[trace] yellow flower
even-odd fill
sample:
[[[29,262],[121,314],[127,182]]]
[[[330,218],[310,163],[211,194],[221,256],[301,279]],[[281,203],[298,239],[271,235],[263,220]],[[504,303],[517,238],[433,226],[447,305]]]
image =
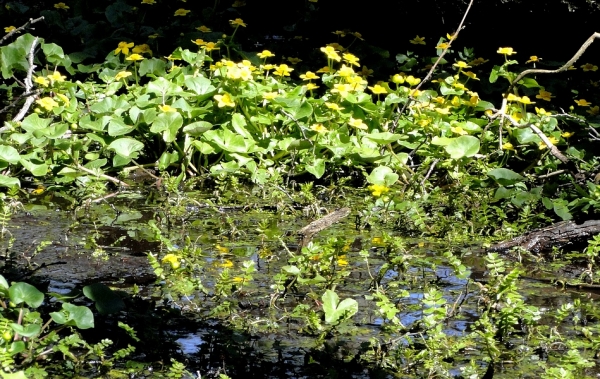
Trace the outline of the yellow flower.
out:
[[[489,61],[481,57],[479,57],[469,62],[469,64],[473,66],[477,66],[485,63]]]
[[[576,70],[576,68],[572,65],[568,67],[567,70]]]
[[[551,114],[551,113],[546,111],[544,108],[541,108],[535,107],[535,110],[537,114],[543,117],[552,115]]]
[[[407,77],[406,76],[405,80],[407,84],[412,87],[420,83],[421,81],[421,79],[417,78],[415,78],[411,75]]]
[[[446,108],[435,108],[435,111],[440,114],[445,115],[446,115],[450,114],[450,110],[449,107],[444,107]]]
[[[328,46],[326,47],[321,47],[320,50],[326,54],[328,59],[334,60],[338,62],[342,59],[332,46]]]
[[[123,79],[132,75],[132,73],[128,71],[122,71],[118,73],[117,73],[115,77],[116,82],[117,81],[121,79]]]
[[[424,40],[426,39],[417,35],[415,38],[409,41],[412,44],[417,44],[424,45],[426,44]]]
[[[512,143],[508,142],[507,142],[502,145],[502,149],[507,150],[515,151],[515,149]]]
[[[58,107],[59,105],[55,100],[50,97],[44,97],[44,98],[36,100],[36,104],[37,103],[42,107],[48,111],[51,111],[54,107]]]
[[[307,90],[311,91],[318,88],[320,87],[312,83],[309,83],[306,85],[307,89]]]
[[[209,42],[202,46],[202,48],[208,52],[215,50],[217,50],[221,48],[217,46],[218,44],[219,43]]]
[[[193,43],[199,46],[202,46],[206,44],[206,42],[202,39],[195,39],[197,40],[192,40]]]
[[[555,137],[552,136],[548,138],[549,142],[553,145],[555,145],[559,142],[558,141]],[[539,150],[542,150],[547,148],[548,147],[545,142],[541,141],[538,145]]]
[[[361,33],[357,32],[352,32],[351,34],[356,38],[364,41],[364,38],[363,38]]]
[[[456,32],[452,34],[447,33],[446,37],[451,41],[455,39],[456,37]]]
[[[208,33],[212,31],[211,29],[203,25],[202,26],[195,28],[198,30],[204,33]]]
[[[344,61],[345,61],[351,65],[353,65],[359,67],[360,67],[359,60],[359,58],[358,58],[352,54],[348,53],[344,53],[343,56]]]
[[[524,96],[517,101],[519,102],[526,105],[535,104],[535,102],[531,102],[529,98],[530,97]]]
[[[266,100],[271,100],[275,98],[280,95],[276,92],[266,92],[262,93],[262,98]]]
[[[382,94],[386,94],[388,93],[385,87],[382,86],[378,84],[375,85],[371,87],[370,85],[368,88],[371,89],[372,93],[377,95]]]
[[[155,33],[148,36],[150,39],[155,39],[159,37],[159,34],[157,33]]]
[[[360,119],[355,119],[351,117],[349,121],[348,122],[349,125],[358,129],[365,130],[369,129],[368,128],[366,124]]]
[[[219,108],[226,107],[235,107],[235,103],[231,98],[230,94],[226,93],[222,94],[224,95],[215,95],[214,98],[218,102],[218,106]]]
[[[139,54],[132,54],[126,58],[126,60],[131,61],[139,61],[144,59],[144,57]]]
[[[520,97],[515,95],[511,93],[509,93],[507,97],[507,101],[519,101],[521,98]]]
[[[230,268],[234,266],[233,262],[231,260],[227,259],[226,259],[221,263],[216,264],[220,267],[226,268]]]
[[[40,77],[34,77],[36,78],[32,81],[34,82],[41,85],[41,86],[46,87],[49,85],[49,81],[44,77],[38,76]]]
[[[499,48],[497,52],[497,53],[502,54],[506,56],[507,55],[512,55],[517,53],[512,49],[514,48],[509,47],[505,47],[503,48]]]
[[[59,9],[67,10],[71,8],[68,6],[63,2],[58,2],[60,3],[54,4],[54,8]]]
[[[445,42],[441,43],[436,46],[436,49],[445,49],[449,47],[449,44]]]
[[[300,78],[304,80],[309,80],[318,79],[319,77],[314,73],[310,71],[308,71],[304,74],[302,74],[301,73]]]
[[[593,103],[590,103],[584,99],[577,99],[573,100],[575,101],[577,105],[585,107],[589,106]]]
[[[226,247],[222,246],[218,244],[215,247],[218,253],[221,254],[225,254],[229,253],[230,249]]]
[[[574,132],[564,132],[560,134],[562,135],[561,136],[566,139],[569,138],[574,135]]]
[[[592,71],[596,71],[598,70],[598,66],[594,65],[590,63],[586,63],[585,65],[581,66],[584,72]]]
[[[170,253],[170,254],[165,255],[161,261],[163,263],[168,263],[171,265],[172,269],[176,269],[180,267],[181,265],[180,261],[182,257],[181,256]]]
[[[538,62],[542,59],[536,56],[530,56],[530,59],[525,63],[533,63]]]
[[[268,50],[263,50],[262,52],[257,54],[258,57],[262,59],[268,58],[270,57],[274,57],[275,55]]]
[[[368,186],[368,188],[371,192],[373,197],[379,197],[383,194],[388,193],[390,190],[390,188],[386,186],[377,184],[372,184],[374,185]]]
[[[586,111],[586,112],[593,116],[600,114],[600,108],[599,106],[595,106]]]
[[[156,3],[155,0],[142,0],[142,4],[151,4],[151,5]]]
[[[476,74],[470,71],[462,71],[463,74],[468,77],[474,80],[479,80],[481,79],[477,78]]]
[[[69,98],[63,94],[59,93],[56,93],[56,95],[64,104],[68,106],[70,103]]]
[[[333,110],[338,111],[345,109],[339,106],[339,105],[335,103],[325,102],[326,107]]]
[[[471,96],[469,100],[469,105],[472,106],[477,106],[477,105],[479,102],[479,97],[476,93],[475,95]]]
[[[396,74],[392,76],[391,81],[394,83],[399,84],[403,84],[405,80],[403,75],[398,74]]]
[[[294,70],[285,64],[281,64],[275,69],[274,74],[275,75],[284,77],[285,76],[290,76],[290,72]]]
[[[349,264],[349,262],[347,260],[345,255],[343,255],[337,258],[337,264],[340,266],[345,266]]]
[[[66,78],[66,76],[62,76],[58,71],[54,71],[53,74],[47,76],[47,77],[51,82],[53,84],[56,82],[64,82],[64,81]]]
[[[327,73],[331,72],[330,68],[326,66],[316,71],[318,73]]]
[[[129,48],[131,48],[135,45],[134,44],[133,42],[120,42],[118,45],[117,49],[115,49],[114,54],[116,55],[120,53],[121,52],[125,55],[129,55]]]
[[[453,64],[454,67],[457,67],[461,69],[465,68],[469,68],[472,66],[469,66],[466,62],[462,61],[458,61]]]
[[[172,107],[168,105],[160,105],[158,106],[161,111],[165,113],[170,113],[177,112],[177,109]]]
[[[150,55],[152,55],[152,51],[149,46],[150,45],[144,44],[140,44],[142,45],[136,45],[132,50],[133,53],[142,54],[147,53]]]
[[[174,14],[174,16],[185,16],[190,12],[192,11],[188,10],[180,8],[181,9],[176,10]]]
[[[345,98],[352,89],[351,85],[347,84],[334,84],[334,88],[330,91],[333,93],[339,93],[342,98]]]
[[[317,123],[310,126],[310,129],[320,134],[327,132],[327,130],[321,123]]]
[[[337,74],[342,77],[346,77],[346,78],[354,75],[355,74],[353,69],[352,68],[347,66],[344,63]]]
[[[236,27],[243,26],[241,27],[245,27],[247,26],[241,18],[236,18],[235,20],[231,20],[229,21],[232,26]]]
[[[16,27],[14,26],[9,26],[4,28],[5,33],[9,33],[16,29]]]
[[[552,95],[552,93],[541,89],[540,88],[538,96],[537,94],[536,97],[536,98],[541,99],[547,101],[551,101],[551,98],[555,97],[550,95]]]
[[[288,57],[287,60],[292,64],[297,64],[301,62],[302,60],[302,59],[294,57]]]

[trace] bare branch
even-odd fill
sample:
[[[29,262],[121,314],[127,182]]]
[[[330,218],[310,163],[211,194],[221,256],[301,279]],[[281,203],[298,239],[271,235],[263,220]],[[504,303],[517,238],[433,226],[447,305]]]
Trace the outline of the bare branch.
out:
[[[28,53],[28,59],[29,67],[27,71],[27,75],[24,81],[25,89],[25,93],[28,93],[32,91],[33,85],[32,77],[35,68],[34,61],[35,50],[39,40],[36,36],[31,45],[30,49]],[[28,96],[25,101],[24,105],[12,121],[17,122],[21,121],[25,116],[31,106],[35,100],[34,96]]]
[[[38,22],[44,20],[43,16],[36,19],[31,19],[23,25],[21,27],[17,28],[12,31],[8,33],[0,39],[0,44],[2,44],[5,40],[9,38],[13,35],[29,27],[30,25]]]

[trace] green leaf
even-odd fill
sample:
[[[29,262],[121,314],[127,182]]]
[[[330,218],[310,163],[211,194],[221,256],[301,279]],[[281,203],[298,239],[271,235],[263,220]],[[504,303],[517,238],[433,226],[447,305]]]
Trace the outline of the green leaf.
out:
[[[25,72],[28,70],[29,66],[27,59],[28,54],[35,37],[28,33],[19,37],[12,43],[6,46],[0,47],[0,66],[3,78],[7,79],[11,78],[13,74],[13,70],[18,70]]]
[[[30,161],[25,159],[21,159],[20,162],[23,167],[27,170],[34,176],[43,176],[47,174],[48,170],[48,165],[44,163],[40,164],[35,164]]]
[[[95,306],[99,313],[103,315],[117,313],[125,308],[125,304],[120,296],[107,286],[100,283],[94,283],[83,288],[84,295],[95,302]]]
[[[38,114],[33,113],[28,116],[22,121],[21,128],[29,132],[32,132],[45,129],[49,126],[52,121],[51,119],[46,119],[40,118]]]
[[[155,58],[145,59],[141,62],[138,71],[139,76],[143,76],[147,74],[151,74],[157,77],[167,75],[165,70],[166,66],[165,62],[159,59]]]
[[[231,124],[236,132],[245,138],[253,139],[252,138],[252,136],[245,128],[247,124],[245,118],[242,114],[238,113],[234,113],[232,116]]]
[[[478,153],[480,147],[480,143],[479,139],[473,136],[464,135],[453,139],[445,148],[447,153],[454,159],[458,159],[464,157],[470,157]]]
[[[541,88],[541,87],[537,82],[535,79],[526,77],[526,78],[523,79],[519,81],[519,84],[522,85],[527,88]]]
[[[42,303],[44,299],[43,293],[38,290],[33,286],[27,283],[19,282],[13,284],[9,289],[10,300],[16,304],[26,303],[30,307],[35,308],[39,307]]]
[[[494,66],[490,74],[489,81],[490,83],[494,83],[497,81],[501,67],[496,65],[497,66]]]
[[[398,179],[399,175],[395,173],[392,169],[386,166],[379,166],[375,168],[367,178],[367,181],[372,184],[383,185],[388,187],[394,184]]]
[[[2,160],[9,163],[14,164],[18,163],[20,159],[20,156],[18,152],[14,147],[5,145],[1,145],[0,148],[0,160]]]
[[[10,373],[0,372],[0,375],[2,379],[27,379],[27,377],[24,371],[19,371],[14,373]],[[25,344],[21,341],[16,341],[16,343],[18,343],[23,346],[22,347],[21,352],[22,351],[25,350]],[[20,351],[18,351],[16,354]]]
[[[78,306],[67,303],[62,303],[62,311],[50,313],[51,318],[57,323],[70,326],[75,326],[80,329],[89,329],[94,327],[94,319],[93,314],[90,309],[84,306]]]
[[[525,178],[519,174],[509,169],[501,168],[497,168],[488,172],[487,175],[493,179],[499,184],[503,186],[508,186],[525,180]]]
[[[37,324],[29,324],[25,326],[20,325],[15,323],[11,323],[10,327],[11,325],[12,330],[24,337],[31,338],[37,336],[41,331],[41,326]]]
[[[5,176],[7,175],[0,174],[0,186],[11,188],[12,187],[20,187],[20,180],[17,178],[11,177]]]
[[[322,296],[323,308],[325,315],[325,321],[327,324],[331,324],[348,319],[358,312],[358,303],[353,299],[348,298],[340,302],[337,293],[331,290],[327,290]]]
[[[381,145],[390,143],[398,140],[402,138],[403,136],[401,135],[388,132],[383,132],[379,133],[373,133],[365,135],[364,137],[376,142]]]
[[[183,132],[193,137],[198,137],[202,135],[204,133],[212,128],[214,126],[210,123],[205,121],[198,121],[193,123],[189,124],[184,127],[183,128]]]
[[[125,158],[137,158],[137,152],[141,151],[144,147],[144,144],[132,138],[125,137],[116,140],[111,143],[108,148],[113,150],[119,155]]]
[[[178,130],[183,124],[183,119],[181,115],[177,112],[161,112],[156,118],[152,124],[150,131],[153,133],[160,133],[170,129]]]
[[[197,95],[196,100],[198,103],[212,96],[216,91],[216,87],[213,86],[210,79],[200,76],[195,77],[191,75],[186,75],[185,77],[184,84],[186,87]]]
[[[326,162],[324,159],[318,158],[312,162],[312,163],[305,166],[307,172],[311,173],[312,174],[318,179],[322,177],[324,175],[326,166]]]
[[[118,118],[111,118],[108,125],[108,134],[113,137],[114,137],[127,134],[135,129],[133,128],[135,127],[125,124],[125,123],[122,119]]]
[[[554,206],[554,212],[564,221],[570,220],[572,219],[572,215],[569,210],[567,201],[563,199],[555,199],[557,200],[553,200]]]

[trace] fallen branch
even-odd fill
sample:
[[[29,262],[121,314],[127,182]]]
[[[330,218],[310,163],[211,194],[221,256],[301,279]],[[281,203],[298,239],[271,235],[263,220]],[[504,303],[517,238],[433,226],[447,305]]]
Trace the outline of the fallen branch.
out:
[[[335,223],[348,216],[351,212],[351,208],[341,208],[319,219],[312,222],[303,228],[298,231],[299,238],[300,242],[298,248],[298,252],[304,247],[312,240],[313,236],[323,230],[328,228]]]
[[[34,65],[34,57],[35,49],[40,39],[36,36],[31,45],[30,49],[28,53],[28,61],[29,65],[24,83],[25,89],[25,93],[29,93],[32,92],[33,84],[32,78],[36,65]],[[28,96],[25,101],[24,105],[17,114],[12,120],[14,122],[20,122],[25,116],[29,110],[30,106],[32,105],[35,100],[34,96]]]
[[[77,169],[85,172],[89,174],[109,181],[124,187],[129,187],[129,185],[128,184],[110,176],[96,172],[85,167],[79,164],[78,164],[74,167]]]
[[[29,19],[25,24],[20,27],[15,29],[8,33],[0,39],[0,44],[3,44],[2,43],[13,35],[29,27],[30,25],[38,22],[44,20],[43,16],[36,19]]]

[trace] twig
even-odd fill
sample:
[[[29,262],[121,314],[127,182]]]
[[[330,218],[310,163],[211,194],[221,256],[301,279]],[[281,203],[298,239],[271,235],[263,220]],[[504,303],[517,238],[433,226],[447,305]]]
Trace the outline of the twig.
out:
[[[315,144],[311,141],[313,140],[308,139],[302,127],[299,123],[297,119],[296,119],[290,114],[283,110],[280,111],[285,115],[294,121],[298,127],[302,135],[305,140],[308,140],[312,147]]]
[[[439,159],[436,158],[431,164],[426,175],[425,176],[422,180],[420,184],[426,194],[426,191],[424,187],[425,181],[428,180],[438,162],[439,162]]]
[[[30,25],[38,22],[44,20],[43,16],[36,19],[31,19],[22,26],[13,30],[1,38],[0,39],[0,44],[2,44],[5,40],[9,38],[13,35],[20,32],[20,31],[25,29],[26,28]]]
[[[423,84],[427,82],[431,77],[437,66],[443,57],[451,46],[453,41],[457,39],[459,33],[463,28],[464,23],[472,5],[474,0],[470,0],[469,4],[458,27],[455,32],[452,38],[449,40],[447,45],[429,71],[425,78],[421,81],[417,87],[412,90],[407,101],[406,102],[398,113],[390,131],[393,133],[397,126],[399,118],[414,99],[412,96],[412,94],[419,90]]]
[[[36,36],[31,45],[31,47],[28,53],[28,60],[29,66],[27,71],[27,75],[24,81],[25,93],[31,93],[33,86],[32,78],[34,70],[37,67],[34,64],[34,52],[39,40]],[[34,96],[28,96],[25,101],[24,105],[13,119],[12,122],[18,122],[22,120],[35,100]]]
[[[98,173],[83,166],[79,164],[78,163],[75,167],[80,170],[90,174],[107,180],[124,187],[129,187],[129,185],[128,184],[110,176],[103,174]]]

